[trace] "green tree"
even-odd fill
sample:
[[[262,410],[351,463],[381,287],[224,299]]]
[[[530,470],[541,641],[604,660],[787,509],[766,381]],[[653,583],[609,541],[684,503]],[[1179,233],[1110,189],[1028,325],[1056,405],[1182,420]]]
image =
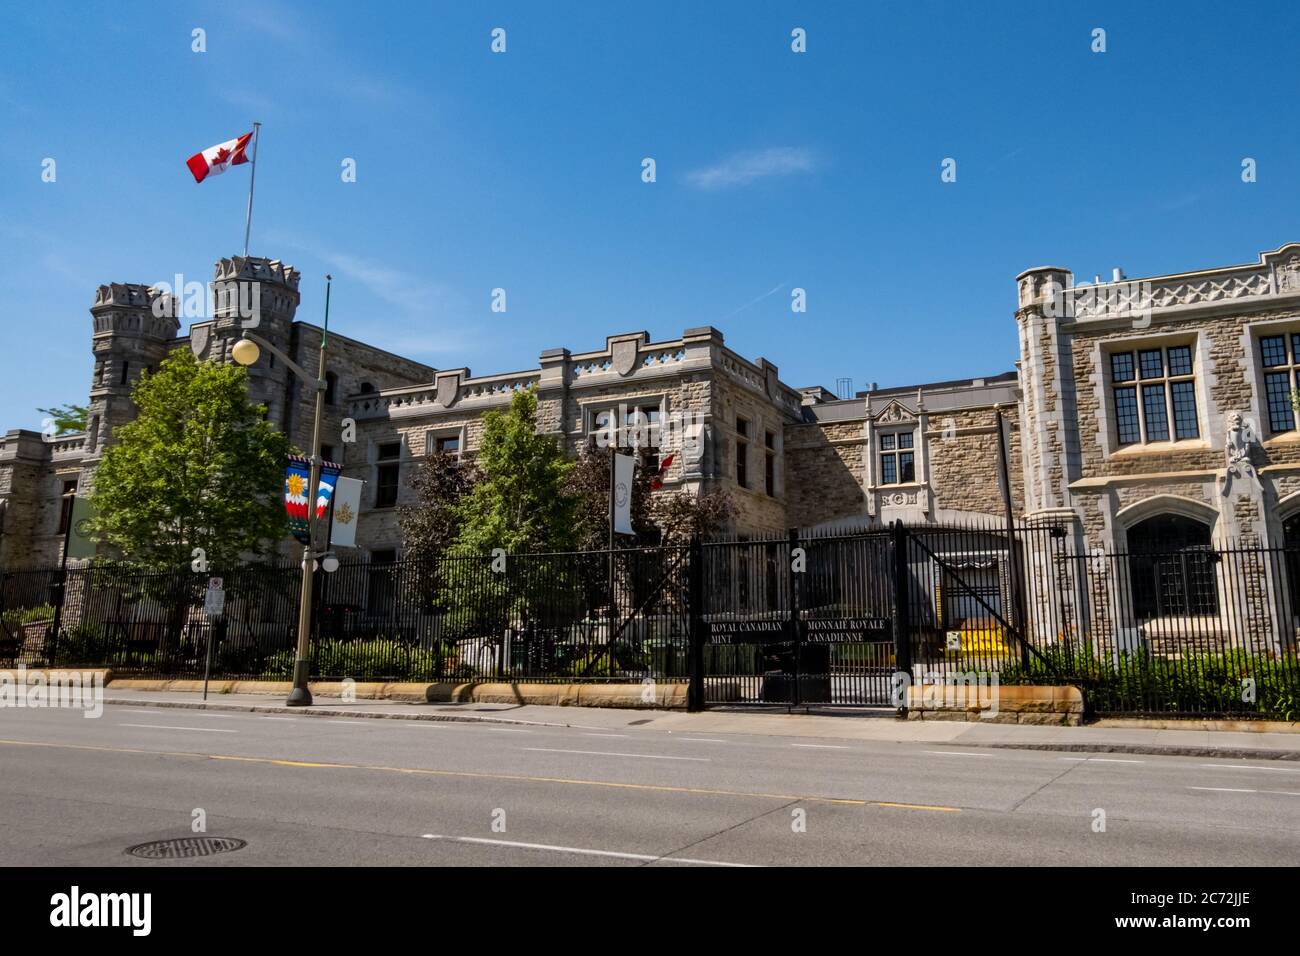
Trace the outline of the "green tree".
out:
[[[462,554],[483,555],[498,547],[510,553],[563,550],[573,545],[573,499],[564,493],[565,480],[574,463],[567,460],[555,437],[536,434],[537,398],[532,388],[515,392],[507,412],[487,412],[476,462],[480,478],[455,508],[460,524],[454,550]]]
[[[52,421],[56,434],[61,435],[86,431],[88,418],[88,407],[69,403],[49,408],[38,408],[37,411]]]
[[[472,462],[461,460],[453,454],[435,453],[425,457],[409,480],[416,495],[417,503],[400,508],[399,519],[406,556],[419,560],[444,557],[457,538],[461,525],[458,507],[478,479],[478,471]]]
[[[248,400],[246,372],[240,366],[200,362],[184,347],[161,363],[156,373],[142,375],[132,393],[139,417],[117,428],[95,476],[93,534],[119,548],[131,562],[158,569],[189,568],[196,548],[202,548],[210,568],[232,567],[243,555],[262,556],[287,530],[280,494],[290,442],[264,419],[265,408]]]

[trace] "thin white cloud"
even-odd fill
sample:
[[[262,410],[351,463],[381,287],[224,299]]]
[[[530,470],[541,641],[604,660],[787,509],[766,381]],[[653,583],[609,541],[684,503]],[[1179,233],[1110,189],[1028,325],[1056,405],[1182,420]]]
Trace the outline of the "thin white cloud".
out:
[[[774,294],[778,291],[790,284],[788,280],[775,286],[770,290],[722,317],[719,321],[725,321],[746,310]]]
[[[746,151],[735,154],[714,165],[690,171],[686,175],[687,182],[698,189],[713,190],[744,186],[759,180],[779,176],[810,172],[816,167],[816,159],[811,150],[801,147],[773,147],[768,149]]]

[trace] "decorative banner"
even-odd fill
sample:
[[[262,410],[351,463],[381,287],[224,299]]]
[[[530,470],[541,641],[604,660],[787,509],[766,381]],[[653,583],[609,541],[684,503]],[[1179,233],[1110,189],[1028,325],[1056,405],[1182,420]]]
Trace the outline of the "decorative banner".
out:
[[[361,494],[365,481],[343,477],[339,477],[337,481],[332,516],[330,542],[331,547],[356,547],[356,527],[361,505]]]
[[[71,526],[68,539],[67,557],[72,560],[92,558],[96,556],[96,542],[90,535],[89,528],[94,512],[89,498],[75,497],[70,518]]]
[[[613,458],[614,462],[614,472],[611,507],[612,511],[613,528],[616,533],[631,535],[635,534],[630,521],[632,491],[635,465],[635,458],[630,455],[615,454]]]
[[[290,456],[286,469],[285,492],[285,507],[289,520],[291,533],[302,544],[309,545],[307,504],[310,480],[310,464],[308,460],[297,456]],[[323,519],[328,509],[340,471],[339,465],[325,461],[321,470],[318,494],[315,503],[317,520]]]

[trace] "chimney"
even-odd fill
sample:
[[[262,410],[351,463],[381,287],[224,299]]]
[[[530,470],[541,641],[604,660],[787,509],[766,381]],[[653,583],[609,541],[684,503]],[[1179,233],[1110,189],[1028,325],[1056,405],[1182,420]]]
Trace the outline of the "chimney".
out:
[[[1122,281],[1126,278],[1121,267],[1114,267],[1112,274],[1112,282],[1118,282]]]

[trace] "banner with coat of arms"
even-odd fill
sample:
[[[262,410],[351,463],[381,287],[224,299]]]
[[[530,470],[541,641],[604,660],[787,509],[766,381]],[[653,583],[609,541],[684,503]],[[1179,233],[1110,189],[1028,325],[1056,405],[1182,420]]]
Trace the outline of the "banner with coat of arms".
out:
[[[292,535],[303,545],[311,544],[308,534],[308,500],[310,480],[310,462],[305,458],[291,456],[287,462],[284,497],[286,510]],[[315,506],[317,520],[323,520],[327,515],[341,466],[326,461],[322,466]]]

